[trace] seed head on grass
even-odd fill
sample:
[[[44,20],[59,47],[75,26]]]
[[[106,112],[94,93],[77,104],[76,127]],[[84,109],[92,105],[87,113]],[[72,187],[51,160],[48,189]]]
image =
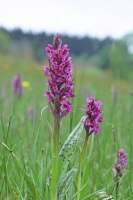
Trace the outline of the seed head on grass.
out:
[[[49,66],[44,66],[45,73],[44,75],[48,77],[48,89],[44,95],[45,96],[47,96],[49,102],[49,106],[53,115],[56,116],[56,115],[60,116],[60,120],[61,119],[66,115],[71,112],[72,112],[72,105],[69,100],[70,98],[74,98],[75,97],[73,87],[74,89],[74,83],[72,80],[73,76],[72,71],[72,65],[71,57],[69,57],[69,50],[67,45],[65,45],[61,46],[62,42],[58,34],[54,37],[53,41],[53,45],[49,44],[48,45],[45,50],[46,50],[46,54],[48,57],[49,62]]]
[[[13,79],[13,83],[14,95],[17,96],[22,96],[23,94],[23,90],[22,79],[23,79],[21,74],[19,74]]]
[[[101,128],[99,124],[100,123],[103,121],[101,114],[103,113],[103,110],[99,107],[103,104],[102,103],[101,101],[96,101],[94,97],[90,97],[90,98],[87,97],[86,99],[87,103],[88,103],[86,107],[88,109],[84,110],[86,114],[86,118],[84,122],[84,127],[86,131],[87,134],[90,135],[93,133],[98,134],[99,130],[101,130]]]

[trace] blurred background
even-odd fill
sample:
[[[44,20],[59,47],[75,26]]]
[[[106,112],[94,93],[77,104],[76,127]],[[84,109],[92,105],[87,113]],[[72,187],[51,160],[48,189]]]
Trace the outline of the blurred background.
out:
[[[104,70],[110,70],[113,75],[119,78],[124,78],[132,81],[133,57],[133,25],[132,21],[133,17],[133,11],[132,13],[133,4],[133,0],[82,0],[67,0],[69,1],[61,0],[48,0],[50,1],[42,0],[27,1],[25,0],[0,0],[0,69],[10,67],[4,64],[5,56],[10,56],[11,59],[19,58],[31,60],[38,63],[44,63],[46,59],[45,52],[45,48],[48,43],[52,43],[53,35],[59,33],[64,44],[68,44],[70,49],[70,53],[73,58],[74,63],[77,67],[92,66]],[[22,71],[19,67],[17,71]]]
[[[99,76],[102,81],[107,83],[110,78],[112,81],[108,89],[111,92],[125,87],[125,84],[129,83],[128,90],[128,95],[132,91],[133,69],[133,25],[132,21],[133,17],[133,11],[132,13],[133,4],[133,0],[82,0],[84,1],[78,0],[48,0],[50,1],[42,0],[22,0],[0,0],[0,80],[0,88],[2,89],[4,85],[11,85],[13,77],[19,73],[23,75],[23,80],[29,82],[28,84],[36,88],[39,93],[40,90],[39,97],[45,90],[45,88],[41,89],[38,90],[37,81],[42,82],[43,86],[45,87],[45,83],[43,66],[49,64],[45,52],[45,48],[49,42],[52,45],[53,37],[56,33],[59,33],[64,45],[67,44],[70,49],[70,56],[72,57],[73,63],[80,75],[80,80],[84,79],[84,75],[81,77],[81,71],[86,71],[88,75],[88,84],[91,85],[91,79],[98,84],[101,84]],[[116,85],[114,80],[119,81],[120,88]],[[123,85],[120,80],[125,81]],[[23,86],[27,88],[30,86]],[[108,77],[106,81],[105,77]],[[97,89],[95,93],[97,94]]]

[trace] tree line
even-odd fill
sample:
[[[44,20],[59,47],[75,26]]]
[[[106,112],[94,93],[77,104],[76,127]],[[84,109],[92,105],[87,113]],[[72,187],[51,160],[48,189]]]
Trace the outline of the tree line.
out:
[[[25,48],[31,46],[31,47],[34,52],[35,59],[38,61],[42,61],[44,59],[45,55],[44,49],[47,45],[47,44],[52,42],[53,40],[53,34],[48,34],[44,32],[40,33],[35,33],[37,34],[30,32],[24,33],[21,29],[17,29],[11,30],[9,31],[3,28],[0,29],[1,35],[3,32],[9,43],[9,40],[13,43],[12,48],[16,45],[21,46],[19,45],[23,42],[25,44]],[[71,37],[67,35],[60,35],[61,38],[63,42],[63,44],[68,44],[68,45],[70,49],[70,53],[76,56],[78,56],[82,54],[86,54],[88,56],[96,55],[97,54],[103,49],[107,46],[111,46],[113,39],[109,37],[105,38],[106,39],[101,40],[97,38],[93,38],[88,36],[83,36],[85,37],[80,38],[76,36]]]
[[[133,57],[128,48],[126,41],[122,39],[116,40],[110,37],[107,37],[103,39],[92,37],[86,36],[82,37],[63,35],[59,34],[64,44],[67,44],[70,49],[70,54],[77,58],[82,58],[88,61],[88,63],[98,67],[102,69],[108,69],[108,68],[112,69],[115,75],[121,77],[128,78],[131,73],[131,69],[133,69]],[[20,29],[8,30],[1,27],[0,30],[0,53],[12,54],[17,56],[26,57],[30,57],[38,62],[41,62],[46,59],[45,51],[45,47],[53,41],[54,34],[48,34],[45,32],[38,33],[28,32],[24,32]],[[127,35],[126,39],[129,43],[128,37]]]

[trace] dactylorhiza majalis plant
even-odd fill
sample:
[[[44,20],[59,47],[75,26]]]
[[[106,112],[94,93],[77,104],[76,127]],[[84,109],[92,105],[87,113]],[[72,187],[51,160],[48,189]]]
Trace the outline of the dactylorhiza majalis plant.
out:
[[[69,48],[65,45],[61,46],[62,42],[58,34],[53,38],[53,45],[49,44],[46,48],[46,54],[48,58],[49,66],[44,66],[45,74],[44,74],[48,79],[48,89],[44,95],[48,98],[48,104],[51,112],[54,118],[54,122],[53,141],[54,146],[53,151],[51,179],[50,184],[50,192],[51,200],[64,199],[66,194],[68,195],[68,190],[73,181],[78,173],[77,190],[75,197],[76,195],[78,200],[80,199],[81,177],[82,165],[88,139],[88,138],[92,133],[97,134],[101,129],[99,124],[102,122],[102,118],[101,114],[104,113],[100,107],[103,103],[100,101],[96,101],[94,97],[87,98],[87,103],[86,110],[82,110],[85,112],[86,116],[82,117],[78,124],[71,133],[66,141],[59,152],[60,128],[60,124],[62,119],[69,113],[73,112],[72,108],[72,104],[70,103],[69,99],[75,97],[74,92],[74,86],[72,70],[72,64],[71,57],[69,57]],[[74,169],[70,169],[67,171],[69,163],[72,157],[77,146],[78,140],[84,127],[86,131],[86,135],[82,151],[81,152],[78,166]]]
[[[125,168],[128,167],[128,154],[125,153],[124,148],[123,150],[122,148],[118,150],[117,153],[115,165],[114,172],[114,179],[116,183],[115,189],[116,195],[117,198],[119,186],[120,177],[121,178],[125,172]]]
[[[87,103],[86,110],[82,110],[85,112],[86,116],[85,121],[83,122],[85,130],[86,130],[86,136],[85,138],[83,147],[81,152],[79,161],[78,176],[78,191],[80,191],[81,187],[81,176],[83,160],[85,153],[88,140],[89,137],[92,133],[97,134],[101,129],[100,125],[99,125],[103,120],[101,115],[103,112],[104,111],[100,108],[102,104],[102,102],[100,101],[96,101],[94,97],[90,97],[90,98],[87,97],[86,99]],[[80,193],[78,193],[77,198],[77,200],[81,199],[80,198]]]
[[[58,168],[59,146],[59,139],[60,123],[63,117],[72,112],[72,105],[69,100],[69,98],[73,98],[75,97],[73,87],[74,89],[74,83],[72,80],[73,76],[72,71],[72,64],[71,57],[69,57],[69,50],[67,46],[68,45],[65,45],[61,46],[62,42],[58,34],[54,37],[53,41],[53,45],[49,44],[48,45],[45,50],[46,50],[46,55],[48,56],[49,66],[44,66],[45,74],[48,78],[48,89],[44,95],[48,97],[48,101],[49,107],[54,117],[54,129],[53,138],[54,148],[53,155],[52,170],[51,191],[51,199],[55,200],[56,198],[57,200],[57,192],[58,172]]]

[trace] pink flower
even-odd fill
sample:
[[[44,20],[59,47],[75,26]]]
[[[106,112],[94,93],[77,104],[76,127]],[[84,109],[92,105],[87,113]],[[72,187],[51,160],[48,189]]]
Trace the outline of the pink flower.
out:
[[[85,110],[85,112],[87,116],[84,122],[84,127],[88,135],[90,135],[94,132],[96,134],[98,134],[99,130],[101,130],[101,128],[99,124],[100,123],[103,121],[102,118],[101,113],[102,115],[103,111],[100,107],[102,104],[102,102],[101,101],[97,101],[93,98],[95,97],[93,97],[88,98],[87,96],[86,100],[88,104],[87,103],[87,107],[86,105],[87,110]]]
[[[115,178],[115,179],[121,177],[122,177],[124,170],[125,167],[128,167],[128,161],[127,156],[129,156],[125,153],[124,149],[119,149],[117,153],[116,161],[115,166],[114,172]]]
[[[13,83],[14,95],[17,96],[22,96],[23,92],[22,78],[22,76],[23,75],[19,74],[13,79]]]
[[[123,166],[127,167],[128,166],[128,162],[127,157],[128,156],[125,152],[124,149],[119,149],[118,153],[119,151],[119,159],[121,166]]]
[[[53,41],[53,45],[49,44],[48,45],[45,50],[49,60],[49,66],[44,66],[45,73],[44,75],[48,77],[48,90],[43,96],[47,96],[51,110],[53,114],[53,115],[58,114],[61,118],[71,112],[72,112],[72,105],[69,101],[70,98],[74,98],[75,97],[74,92],[74,83],[72,80],[73,76],[72,71],[72,64],[71,57],[69,57],[69,50],[67,46],[68,45],[65,45],[61,46],[62,42],[58,34],[54,37]]]

